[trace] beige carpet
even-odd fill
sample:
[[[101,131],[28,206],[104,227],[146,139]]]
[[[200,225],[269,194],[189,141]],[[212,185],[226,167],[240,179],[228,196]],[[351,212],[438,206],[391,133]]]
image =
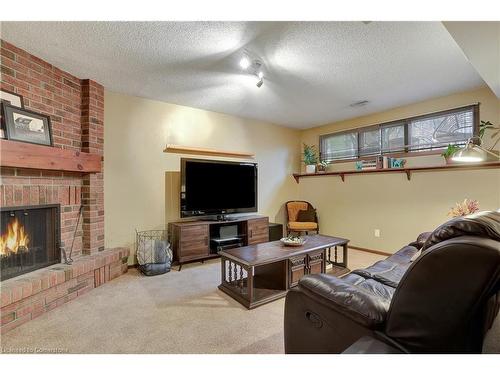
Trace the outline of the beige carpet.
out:
[[[50,312],[3,335],[1,344],[4,351],[14,348],[62,349],[71,353],[283,353],[283,299],[249,311],[217,289],[220,279],[220,260],[203,264],[185,265],[181,272],[173,271],[167,274],[151,277],[144,277],[134,269],[128,273],[96,289],[76,300]]]
[[[219,283],[220,262],[216,260],[204,264],[196,263],[184,266],[181,272],[173,271],[167,274],[153,277],[143,277],[135,270],[96,289],[76,300],[50,312],[3,335],[0,342],[3,352],[49,352],[53,351],[73,353],[283,353],[283,318],[284,298],[249,311],[216,288]],[[351,269],[363,267],[383,257],[353,251],[349,263]],[[500,352],[500,325],[498,320],[485,348],[487,352]]]

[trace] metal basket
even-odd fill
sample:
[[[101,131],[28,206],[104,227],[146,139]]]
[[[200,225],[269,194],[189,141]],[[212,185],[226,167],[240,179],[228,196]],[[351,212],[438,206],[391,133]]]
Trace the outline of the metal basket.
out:
[[[136,229],[136,255],[140,270],[147,275],[161,274],[162,273],[169,272],[172,260],[172,253],[167,238],[167,230],[159,230],[137,231]]]

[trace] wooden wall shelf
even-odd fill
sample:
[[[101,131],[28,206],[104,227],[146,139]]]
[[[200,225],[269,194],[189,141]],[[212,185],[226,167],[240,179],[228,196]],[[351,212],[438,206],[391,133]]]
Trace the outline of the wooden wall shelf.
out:
[[[164,150],[165,153],[191,154],[198,155],[203,155],[216,156],[238,158],[244,158],[248,159],[256,157],[254,154],[232,151],[214,150],[216,149],[201,148],[189,147],[171,144],[167,144],[166,148]]]
[[[310,174],[292,174],[298,184],[300,178],[309,177],[338,176],[345,182],[345,175],[359,175],[366,174],[389,173],[405,173],[408,181],[411,180],[411,174],[415,172],[431,171],[466,170],[471,170],[493,168],[500,168],[500,162],[487,162],[489,163],[465,164],[453,164],[441,166],[414,167],[412,168],[395,168],[383,169],[363,170],[359,171],[355,170],[330,172]]]
[[[36,169],[86,173],[96,173],[101,172],[102,166],[102,156],[100,155],[63,149],[59,148],[20,142],[5,140],[0,140],[0,166],[4,167]]]

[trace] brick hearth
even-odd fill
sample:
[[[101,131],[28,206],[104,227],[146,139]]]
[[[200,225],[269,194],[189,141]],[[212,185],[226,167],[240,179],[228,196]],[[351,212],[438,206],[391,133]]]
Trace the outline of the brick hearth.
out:
[[[128,268],[127,262],[129,254],[129,248],[115,248],[92,255],[79,257],[72,265],[59,264],[32,272],[21,276],[10,279],[1,283],[1,333],[7,332],[20,325],[72,300],[93,289],[127,272]]]
[[[61,244],[68,253],[73,242],[73,262],[72,266],[59,264],[1,282],[1,332],[12,329],[118,276],[127,271],[128,249],[104,249],[104,200],[103,173],[78,173],[49,170],[1,167],[0,207],[8,207],[45,204],[61,204]],[[50,116],[51,121],[54,147],[83,152],[103,156],[104,138],[104,90],[101,84],[88,79],[80,79],[1,39],[1,73],[0,88],[23,95],[25,108]],[[77,228],[79,211],[82,204],[83,208],[82,217]]]

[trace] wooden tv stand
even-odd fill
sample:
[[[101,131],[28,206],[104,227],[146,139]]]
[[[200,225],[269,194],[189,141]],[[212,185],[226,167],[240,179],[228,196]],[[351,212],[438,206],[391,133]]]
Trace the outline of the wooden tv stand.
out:
[[[168,228],[169,240],[172,247],[174,258],[174,264],[179,264],[179,272],[185,262],[202,261],[213,258],[220,257],[214,248],[211,240],[219,236],[219,230],[221,226],[229,226],[236,225],[238,237],[241,239],[241,246],[246,246],[261,243],[268,242],[269,238],[269,218],[265,216],[255,215],[247,215],[228,220],[229,221],[203,220],[182,221],[169,223]]]

